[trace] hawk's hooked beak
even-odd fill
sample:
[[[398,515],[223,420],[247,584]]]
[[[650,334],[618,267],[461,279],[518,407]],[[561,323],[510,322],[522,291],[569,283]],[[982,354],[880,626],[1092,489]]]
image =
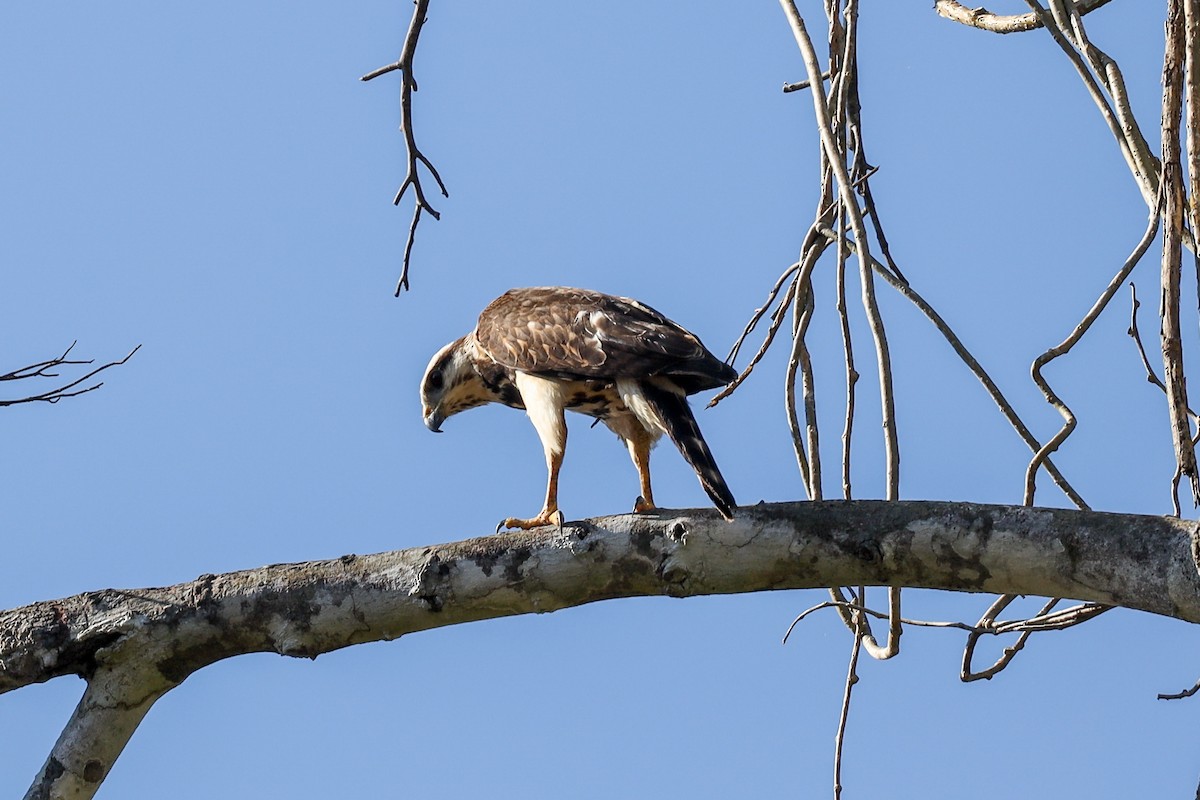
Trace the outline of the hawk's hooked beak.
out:
[[[441,413],[439,409],[435,409],[424,415],[424,423],[429,430],[436,433],[441,433],[440,425],[445,421],[445,416]]]

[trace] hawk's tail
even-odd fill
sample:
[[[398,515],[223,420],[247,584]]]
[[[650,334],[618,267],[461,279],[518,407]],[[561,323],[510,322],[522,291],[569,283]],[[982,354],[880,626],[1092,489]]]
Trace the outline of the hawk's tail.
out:
[[[654,407],[663,423],[668,435],[697,475],[702,486],[724,518],[731,521],[737,504],[720,471],[704,439],[685,396],[653,385],[649,382],[642,382],[643,394]]]

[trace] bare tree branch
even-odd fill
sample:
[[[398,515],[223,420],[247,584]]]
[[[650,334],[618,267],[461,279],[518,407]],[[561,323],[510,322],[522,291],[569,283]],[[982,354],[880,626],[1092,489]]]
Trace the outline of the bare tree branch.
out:
[[[1188,689],[1184,690],[1180,692],[1167,694],[1161,693],[1157,695],[1157,699],[1162,700],[1173,700],[1184,699],[1193,696],[1200,691],[1200,681]]]
[[[1037,471],[1045,462],[1046,458],[1056,450],[1075,428],[1076,418],[1069,408],[1058,396],[1042,374],[1043,368],[1052,361],[1069,352],[1087,332],[1140,261],[1153,241],[1159,226],[1159,214],[1156,206],[1152,211],[1145,232],[1133,251],[1085,316],[1061,344],[1047,350],[1034,361],[1031,370],[1032,378],[1047,400],[1063,417],[1064,423],[1058,432],[1036,452],[1026,471],[1025,482],[1025,505],[1032,505],[1035,497]]]
[[[0,407],[36,402],[55,403],[64,398],[73,397],[93,391],[103,386],[103,380],[90,385],[85,385],[98,374],[112,367],[124,365],[140,348],[140,343],[120,360],[109,362],[97,367],[74,379],[50,389],[14,398],[0,398]],[[66,367],[86,366],[94,363],[94,359],[80,360],[68,358],[77,342],[73,342],[61,356],[16,369],[0,375],[0,382],[31,381],[58,378],[62,376],[60,369]]]
[[[780,0],[789,21],[812,85],[810,91],[824,150],[836,176],[840,194],[850,219],[857,246],[862,286],[862,299],[876,347],[880,386],[887,469],[887,499],[898,498],[899,476],[899,454],[889,349],[874,291],[873,272],[870,265],[866,230],[861,212],[854,196],[852,182],[832,132],[824,90],[818,79],[821,73],[811,39],[793,0]]]
[[[359,643],[393,639],[408,633],[470,621],[552,611],[604,599],[653,595],[685,596],[844,585],[885,585],[1077,598],[1200,622],[1200,574],[1192,555],[1199,541],[1194,523],[1171,518],[941,502],[859,501],[762,504],[741,509],[729,524],[708,509],[619,516],[567,523],[561,532],[551,528],[381,554],[269,567],[214,576],[163,588],[97,591],[0,612],[0,693],[68,674],[86,678],[90,686],[34,786],[50,795],[70,783],[77,798],[94,794],[138,720],[155,700],[202,667],[243,653],[264,652],[307,658]]]
[[[1072,5],[1061,0],[1051,0],[1053,14],[1035,0],[1025,0],[1076,69],[1115,139],[1148,207],[1155,205],[1158,190],[1159,167],[1133,113],[1123,76],[1116,62],[1086,39],[1080,14]]]
[[[853,636],[851,652],[847,669],[847,674],[835,740],[834,777],[834,790],[833,795],[836,800],[840,800],[843,786],[841,777],[844,749],[844,742],[849,714],[853,688],[858,683],[857,666],[863,639],[859,636]]]
[[[846,259],[848,247],[845,237],[844,220],[839,220],[836,242],[837,243],[835,288],[837,296],[836,303],[843,349],[846,400],[842,439],[841,474],[843,499],[848,500],[852,499],[851,465],[856,389],[859,374],[855,368],[853,343],[846,299]]]
[[[983,7],[968,8],[955,0],[937,0],[934,7],[940,16],[965,25],[998,34],[1005,34],[1030,31],[1043,27],[1043,22],[1036,13],[1009,15],[994,14]],[[1080,0],[1073,5],[1080,15],[1089,13],[1107,4],[1111,0]]]
[[[1181,262],[1186,209],[1180,147],[1180,124],[1182,112],[1183,68],[1185,57],[1183,1],[1168,0],[1166,47],[1163,72],[1162,153],[1162,182],[1163,250],[1161,276],[1162,295],[1161,308],[1161,344],[1169,417],[1178,473],[1190,479],[1194,504],[1200,505],[1200,481],[1188,415],[1180,320]]]
[[[436,182],[443,196],[448,198],[448,191],[437,170],[417,146],[413,127],[412,104],[412,94],[419,89],[413,74],[413,62],[421,30],[426,21],[428,8],[430,0],[414,0],[414,11],[398,60],[362,76],[361,80],[368,81],[394,71],[401,70],[401,128],[405,139],[407,162],[407,170],[405,178],[393,199],[393,204],[398,205],[410,187],[414,193],[414,209],[403,256],[402,271],[395,290],[396,296],[409,288],[408,274],[416,232],[422,213],[427,211],[436,221],[441,215],[428,203],[418,168],[423,165]]]
[[[1131,293],[1131,315],[1130,326],[1127,333],[1134,341],[1141,362],[1146,372],[1146,378],[1148,382],[1157,387],[1165,393],[1166,386],[1155,372],[1146,353],[1140,334],[1137,316],[1141,304],[1137,297],[1136,286],[1132,281],[1130,285]],[[1195,422],[1200,423],[1200,416],[1189,407],[1188,412],[1189,417]]]
[[[836,180],[837,192],[842,207],[848,216],[855,240],[859,266],[862,301],[868,325],[875,345],[885,449],[886,499],[898,500],[900,455],[895,410],[890,351],[884,326],[876,298],[867,231],[855,195],[855,184],[846,165],[847,145],[844,136],[840,140],[835,132],[814,47],[794,0],[780,0],[807,71],[818,131],[826,161]],[[890,614],[889,636],[885,645],[879,646],[864,620],[857,630],[869,654],[876,659],[891,658],[899,652],[900,618],[899,590],[889,590]],[[850,96],[845,92],[843,80],[855,81],[853,47],[857,5],[851,0],[845,10],[847,22],[844,46],[846,75],[839,74],[832,82],[831,90],[838,93],[847,104]],[[826,8],[833,32],[831,50],[837,53],[837,3]],[[834,107],[840,113],[847,106],[839,102]]]
[[[1184,0],[1185,28],[1184,33],[1185,53],[1184,76],[1184,90],[1186,105],[1185,141],[1187,158],[1188,187],[1187,217],[1192,221],[1189,245],[1193,255],[1193,272],[1200,281],[1200,231],[1197,230],[1200,214],[1197,204],[1200,197],[1200,51],[1200,0]]]
[[[819,500],[823,498],[819,436],[816,412],[815,382],[811,356],[804,340],[815,308],[810,277],[803,273],[797,280],[802,282],[794,300],[794,316],[793,347],[785,373],[785,410],[800,471],[810,499]],[[798,368],[801,374],[802,393],[804,401],[807,439],[802,435],[796,411],[795,387]]]

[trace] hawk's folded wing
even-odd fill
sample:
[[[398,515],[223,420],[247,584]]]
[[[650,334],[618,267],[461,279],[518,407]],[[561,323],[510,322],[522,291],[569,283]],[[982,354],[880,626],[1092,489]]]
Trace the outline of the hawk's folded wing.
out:
[[[552,287],[513,289],[495,300],[481,314],[476,331],[477,342],[487,355],[503,366],[533,374],[555,377],[612,380],[619,378],[671,377],[688,394],[728,383],[736,373],[710,353],[694,335],[650,307],[630,299],[583,290]]]

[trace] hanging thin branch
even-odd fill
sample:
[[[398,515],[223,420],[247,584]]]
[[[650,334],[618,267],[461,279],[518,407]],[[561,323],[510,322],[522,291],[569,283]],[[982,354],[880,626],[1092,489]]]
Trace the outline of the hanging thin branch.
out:
[[[793,347],[785,373],[785,408],[799,466],[810,499],[819,500],[823,498],[820,460],[819,437],[816,412],[815,382],[811,358],[805,339],[815,307],[811,282],[808,277],[796,279],[803,281],[794,299],[794,313]],[[796,412],[795,394],[797,369],[800,371],[806,423],[808,457],[804,458],[806,449]]]
[[[848,500],[852,499],[851,464],[856,387],[859,376],[854,364],[853,344],[846,299],[846,259],[848,248],[845,238],[844,220],[840,219],[837,234],[836,290],[837,296],[836,303],[843,347],[846,401],[842,440],[841,476],[842,480],[843,499]]]
[[[879,275],[889,282],[891,286],[918,308],[943,336],[954,351],[980,382],[1013,428],[1035,454],[1043,447],[1017,413],[998,386],[953,330],[933,307],[909,284],[902,283],[890,275],[881,263],[873,261],[873,266]],[[1047,456],[1041,463],[1067,497],[1080,509],[1088,509],[1088,505]],[[822,232],[828,238],[836,237],[835,232],[827,229]]]
[[[852,182],[832,131],[824,89],[818,79],[821,73],[811,39],[793,0],[779,0],[789,21],[812,85],[810,89],[822,144],[837,181],[838,190],[848,215],[858,248],[863,305],[876,347],[885,446],[887,499],[897,499],[899,486],[899,449],[896,424],[890,353],[874,289],[873,271],[870,265],[867,233],[861,211],[855,199]]]
[[[1200,481],[1187,411],[1187,397],[1180,323],[1181,262],[1184,231],[1185,199],[1180,147],[1179,128],[1182,112],[1183,64],[1185,57],[1183,0],[1169,0],[1166,26],[1167,30],[1163,74],[1162,155],[1163,252],[1161,274],[1162,295],[1161,306],[1161,345],[1170,423],[1178,473],[1190,479],[1194,504],[1200,505]]]
[[[1158,208],[1154,207],[1150,217],[1145,232],[1132,253],[1107,286],[1089,311],[1065,340],[1055,347],[1048,349],[1034,361],[1031,370],[1032,378],[1047,400],[1063,417],[1065,423],[1050,440],[1038,450],[1026,469],[1024,505],[1032,505],[1034,501],[1037,471],[1075,428],[1076,418],[1069,408],[1058,396],[1042,374],[1043,368],[1052,361],[1069,352],[1087,332],[1149,248],[1158,230],[1159,220]]]
[[[1197,200],[1200,196],[1200,53],[1196,52],[1200,44],[1200,0],[1184,0],[1185,27],[1184,36],[1185,45],[1184,88],[1186,107],[1185,143],[1187,158],[1187,170],[1189,181],[1187,211],[1188,217],[1192,222],[1191,229],[1190,248],[1193,254],[1193,271],[1200,285],[1200,229],[1200,215],[1197,208]]]
[[[845,736],[849,714],[853,688],[858,683],[857,666],[862,644],[862,637],[855,635],[852,639],[852,644],[839,719],[835,740],[834,779],[834,800],[840,800],[843,787],[841,777]],[[856,612],[856,617],[863,612]]]
[[[1134,115],[1122,73],[1116,62],[1087,40],[1079,10],[1061,0],[1051,0],[1053,14],[1035,0],[1025,0],[1072,63],[1114,137],[1148,207],[1155,205],[1158,189],[1159,167]]]
[[[448,191],[437,170],[417,146],[413,127],[412,94],[419,89],[413,73],[413,62],[421,30],[426,21],[429,0],[414,0],[414,11],[398,60],[362,76],[361,81],[368,81],[394,71],[401,70],[401,130],[404,134],[407,162],[407,170],[405,178],[393,199],[393,204],[398,205],[410,187],[414,194],[414,210],[404,251],[401,274],[395,290],[396,296],[409,288],[409,269],[416,232],[422,213],[427,212],[435,219],[440,219],[440,213],[429,204],[421,180],[419,166],[423,165],[436,182],[443,196],[448,198]]]

